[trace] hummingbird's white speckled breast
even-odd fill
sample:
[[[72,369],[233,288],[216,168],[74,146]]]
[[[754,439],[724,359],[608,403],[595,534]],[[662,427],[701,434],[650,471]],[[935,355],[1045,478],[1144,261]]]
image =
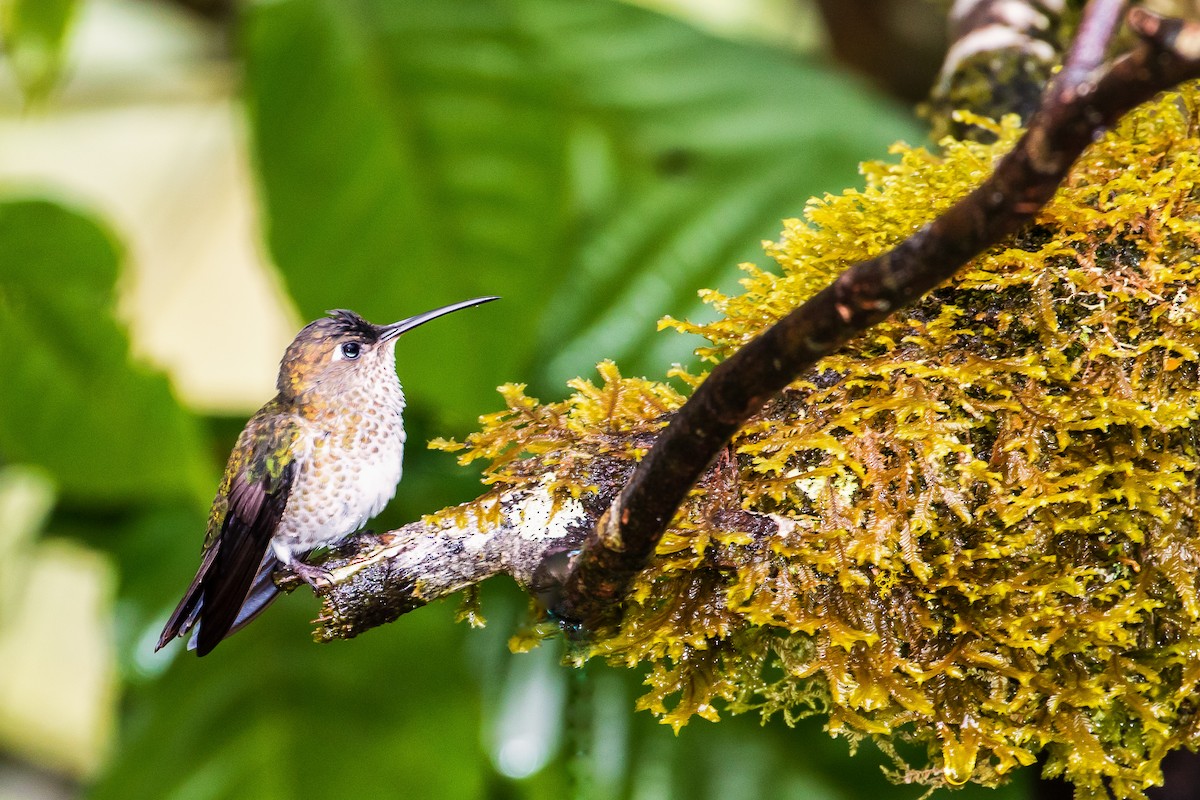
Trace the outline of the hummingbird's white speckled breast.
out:
[[[338,403],[300,419],[302,430],[298,468],[283,516],[271,543],[276,554],[283,562],[320,546],[332,545],[359,530],[393,498],[402,473],[402,460],[405,435],[402,419],[404,397],[393,371],[391,379],[369,387],[372,391],[352,390],[338,397]]]

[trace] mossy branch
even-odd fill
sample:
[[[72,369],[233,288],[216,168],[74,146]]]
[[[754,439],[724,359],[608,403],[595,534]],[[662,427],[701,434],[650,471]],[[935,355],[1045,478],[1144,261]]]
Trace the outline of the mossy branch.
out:
[[[591,490],[577,499],[558,497],[552,471],[530,489],[501,491],[384,534],[362,534],[351,539],[321,565],[333,574],[333,584],[320,593],[323,606],[315,636],[318,641],[352,638],[365,631],[390,622],[419,607],[499,575],[506,575],[548,607],[555,601],[568,560],[627,481],[634,464],[629,458],[600,458],[589,460],[586,479]],[[782,522],[770,515],[741,511],[732,503],[723,503],[715,512],[718,524],[730,530],[750,531],[761,541],[779,533]],[[734,481],[732,461],[714,467],[701,483],[712,488]],[[299,578],[281,569],[279,585],[289,591],[303,584]]]
[[[1060,0],[955,0],[949,16],[949,46],[924,111],[933,125],[935,140],[949,134],[961,138],[988,134],[984,130],[955,119],[954,112],[964,109],[995,120],[1013,112],[1026,122],[1037,109],[1054,67],[1059,63],[1060,42],[1065,4]]]
[[[555,554],[564,554],[577,547],[628,477],[631,465],[616,460],[598,460],[589,465],[592,491],[577,500],[556,498],[551,481],[533,481],[534,488],[501,491],[443,513],[438,518],[422,520],[383,534],[362,534],[347,541],[323,566],[333,574],[333,584],[320,593],[323,605],[315,637],[320,641],[348,638],[393,620],[423,605],[502,574],[513,578],[520,586],[535,595],[540,591],[547,569],[556,563]],[[288,591],[301,585],[300,579],[283,569],[278,583]]]
[[[575,548],[600,513],[579,502],[562,504],[555,500],[548,486],[532,490],[501,493],[484,505],[501,516],[499,525],[479,517],[475,504],[462,508],[462,515],[434,523],[419,521],[381,535],[363,534],[347,542],[334,557],[322,564],[333,573],[333,585],[321,593],[323,607],[316,636],[320,642],[349,637],[386,623],[428,603],[501,574],[508,575],[529,592],[537,593],[537,577],[550,554]],[[300,579],[288,576],[281,585],[288,590],[300,585]]]
[[[646,564],[675,513],[702,473],[740,428],[771,398],[828,354],[937,286],[986,248],[1018,231],[1052,196],[1084,149],[1126,112],[1162,91],[1200,74],[1200,27],[1134,9],[1128,20],[1141,39],[1139,47],[1104,69],[1101,61],[1126,3],[1110,0],[1094,0],[1088,6],[1065,65],[1048,90],[1026,133],[983,184],[886,254],[851,266],[826,288],[720,364],[669,422],[626,486],[584,542],[567,575],[555,613],[568,622],[598,632],[617,622],[628,583]]]

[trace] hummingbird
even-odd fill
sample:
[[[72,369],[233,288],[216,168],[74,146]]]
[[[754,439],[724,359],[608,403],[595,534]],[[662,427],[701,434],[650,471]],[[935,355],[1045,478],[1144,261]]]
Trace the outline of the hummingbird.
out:
[[[388,325],[374,325],[352,311],[336,310],[302,328],[288,347],[279,367],[276,396],[251,417],[235,443],[210,512],[199,570],[161,633],[156,651],[177,637],[193,633],[188,646],[202,656],[258,616],[279,593],[271,575],[284,565],[316,590],[331,583],[331,573],[302,559],[317,548],[333,546],[360,529],[392,499],[402,474],[405,397],[396,373],[395,342],[400,335],[441,316],[498,299],[488,295],[444,306]]]

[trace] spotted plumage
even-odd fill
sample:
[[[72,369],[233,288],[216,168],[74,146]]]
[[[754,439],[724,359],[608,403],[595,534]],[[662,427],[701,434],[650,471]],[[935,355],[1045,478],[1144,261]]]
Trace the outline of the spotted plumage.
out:
[[[453,304],[386,326],[373,325],[351,311],[338,310],[307,325],[290,344],[281,363],[277,384],[278,394],[249,420],[230,456],[210,514],[200,568],[162,633],[158,649],[177,636],[193,633],[191,644],[201,656],[256,617],[278,594],[271,575],[279,565],[286,565],[314,587],[329,579],[328,573],[301,560],[314,549],[335,544],[359,529],[391,500],[402,473],[404,395],[396,375],[394,344],[399,335],[441,315],[497,299],[485,297]]]

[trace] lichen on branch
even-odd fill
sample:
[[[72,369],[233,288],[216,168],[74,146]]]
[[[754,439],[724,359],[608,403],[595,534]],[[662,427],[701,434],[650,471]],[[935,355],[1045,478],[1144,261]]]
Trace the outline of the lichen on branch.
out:
[[[618,630],[577,644],[576,656],[651,667],[643,706],[674,726],[728,712],[827,716],[833,734],[873,739],[897,758],[896,779],[937,785],[997,784],[1045,751],[1047,773],[1065,775],[1088,797],[1136,798],[1160,779],[1159,764],[1168,750],[1200,744],[1195,690],[1200,679],[1200,549],[1195,512],[1200,467],[1194,421],[1200,413],[1200,265],[1200,92],[1192,85],[1136,111],[1084,154],[1057,195],[1017,237],[984,252],[946,284],[828,357],[763,408],[694,489],[631,589]],[[466,461],[483,458],[493,493],[432,519],[453,529],[456,517],[476,520],[478,545],[513,528],[514,508],[496,499],[543,491],[555,510],[581,504],[584,522],[543,546],[543,552],[575,547],[686,394],[661,382],[628,378],[604,364],[600,383],[578,382],[570,399],[544,405],[509,387],[506,408],[461,444],[440,443]],[[978,183],[1019,135],[1016,121],[971,120],[995,132],[994,145],[945,141],[937,152],[898,146],[896,163],[866,165],[866,188],[812,201],[769,250],[778,270],[748,266],[742,295],[706,294],[722,317],[712,324],[664,323],[709,338],[703,354],[715,364],[829,282],[844,267],[887,250]],[[925,760],[904,764],[892,745],[897,737],[922,747]],[[331,624],[346,598],[339,586],[325,601]],[[517,580],[535,590],[537,568],[524,561]],[[703,377],[680,373],[685,389]]]
[[[997,116],[1013,112],[1026,121],[1038,109],[1044,89],[1062,52],[1063,16],[1069,12],[1063,0],[954,0],[949,13],[949,47],[923,113],[931,122],[935,138],[953,134],[960,138],[986,138],[986,132],[953,115],[956,110],[969,109],[977,114]]]

